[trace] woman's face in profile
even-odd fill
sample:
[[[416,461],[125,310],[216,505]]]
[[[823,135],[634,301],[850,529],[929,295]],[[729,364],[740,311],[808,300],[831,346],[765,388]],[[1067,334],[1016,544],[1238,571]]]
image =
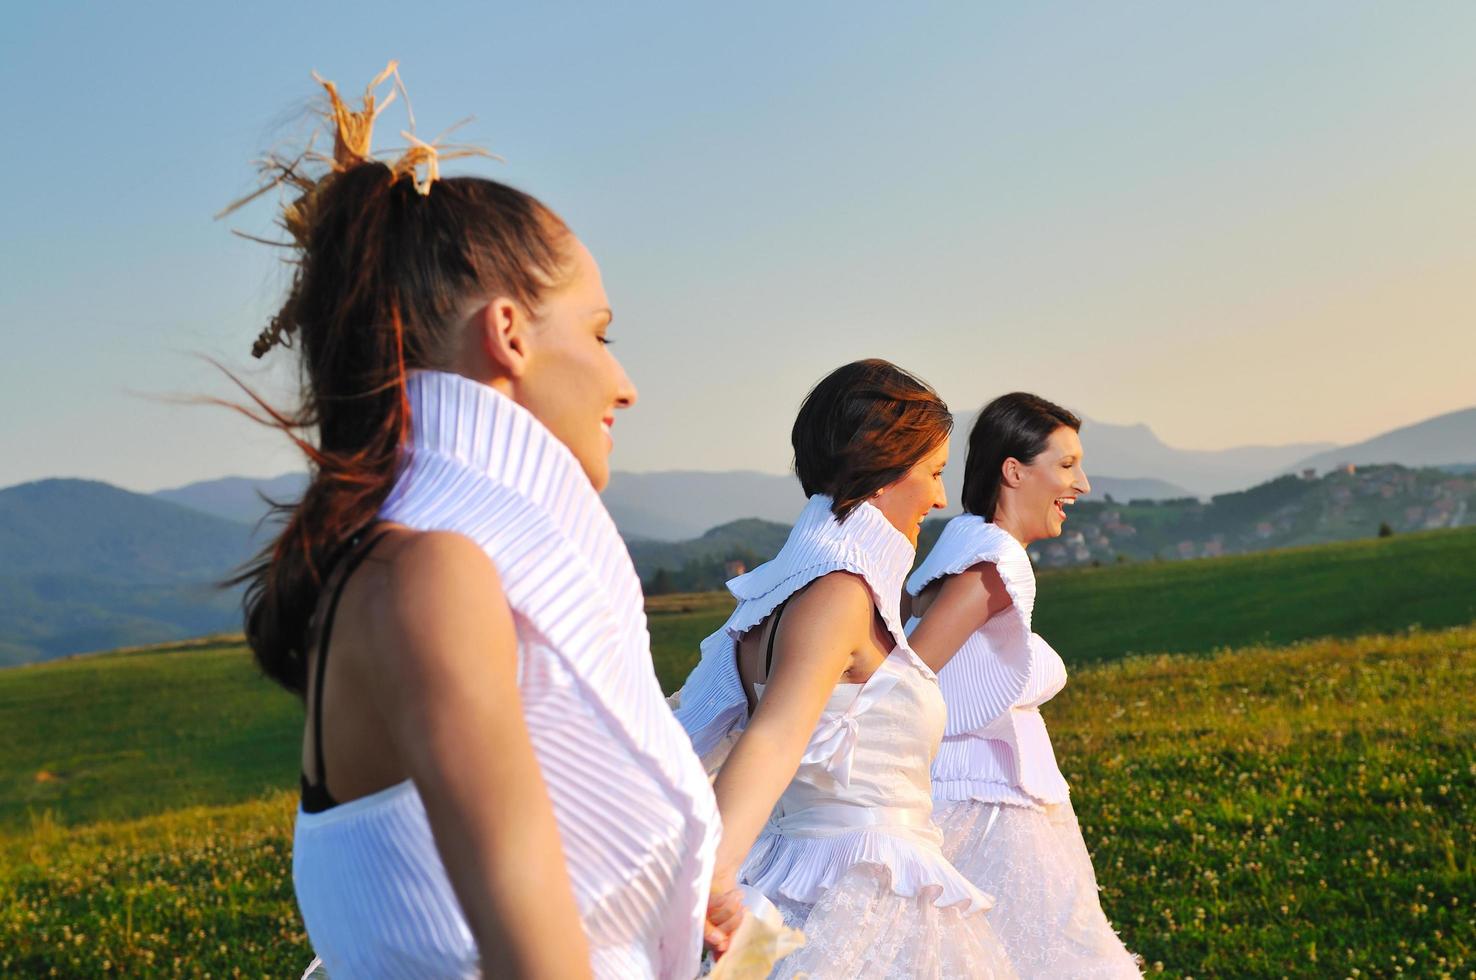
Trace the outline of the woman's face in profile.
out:
[[[895,482],[879,491],[870,501],[915,547],[919,536],[921,523],[932,510],[945,507],[947,502],[942,480],[942,474],[948,459],[948,443],[945,439],[940,445]]]
[[[596,262],[582,243],[571,238],[570,272],[564,282],[546,294],[528,336],[528,370],[519,382],[518,400],[572,451],[596,490],[603,490],[609,481],[609,456],[613,446],[612,430],[616,409],[630,407],[636,401],[637,390],[607,345],[612,315]]]
[[[1019,515],[1022,525],[1018,530],[1024,542],[1060,536],[1067,518],[1066,508],[1075,503],[1078,496],[1089,493],[1090,485],[1082,465],[1084,451],[1078,433],[1064,424],[1052,432],[1044,449],[1030,464],[1020,466],[1018,485],[1012,488],[1015,499],[1014,512]]]

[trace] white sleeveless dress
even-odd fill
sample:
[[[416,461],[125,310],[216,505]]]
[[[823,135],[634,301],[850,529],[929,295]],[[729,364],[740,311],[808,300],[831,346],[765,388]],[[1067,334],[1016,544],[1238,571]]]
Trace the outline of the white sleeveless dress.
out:
[[[907,591],[915,597],[932,582],[983,562],[994,563],[1013,603],[970,636],[938,677],[948,714],[946,734],[933,768],[933,793],[946,854],[972,882],[998,897],[991,919],[1021,978],[1121,978],[1141,975],[1136,959],[1126,950],[1101,910],[1096,879],[1039,707],[1063,688],[1067,676],[1061,657],[1030,628],[1036,588],[1033,569],[1024,547],[1001,527],[968,513],[950,520],[931,552],[907,581]],[[915,616],[906,627],[911,633],[919,621]]]
[[[417,371],[409,382],[412,428],[406,462],[380,517],[416,528],[457,531],[479,544],[494,561],[515,617],[524,715],[553,807],[578,909],[597,977],[690,979],[698,972],[707,895],[720,827],[710,785],[689,741],[664,702],[653,670],[641,590],[626,549],[601,501],[573,455],[527,411],[487,386],[450,374]],[[293,881],[310,940],[330,977],[415,978],[479,976],[477,951],[434,844],[423,803],[410,781],[296,820]]]
[[[702,643],[702,659],[676,699],[678,716],[710,769],[719,765],[747,722],[747,705],[736,665],[736,641],[803,586],[831,571],[846,570],[863,576],[897,646],[865,684],[838,684],[825,708],[796,773],[741,869],[740,882],[758,890],[779,908],[788,924],[804,930],[807,945],[780,962],[772,976],[826,978],[973,978],[1015,976],[985,914],[993,901],[949,864],[941,850],[942,834],[932,821],[928,769],[944,728],[944,708],[934,675],[907,646],[898,610],[901,583],[914,554],[911,544],[870,504],[862,504],[841,524],[832,517],[830,497],[812,497],[778,557],[728,584],[740,604],[723,628]]]

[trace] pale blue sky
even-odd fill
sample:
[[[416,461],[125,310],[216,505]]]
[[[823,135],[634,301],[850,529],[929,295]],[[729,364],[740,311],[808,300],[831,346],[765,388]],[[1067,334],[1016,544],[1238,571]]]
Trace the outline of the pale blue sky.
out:
[[[399,58],[424,137],[470,114],[465,134],[508,160],[460,165],[527,188],[563,214],[600,260],[617,315],[613,336],[643,398],[617,425],[617,469],[784,469],[791,415],[808,385],[839,362],[884,355],[930,379],[959,410],[1012,388],[1030,388],[1106,422],[1147,422],[1168,442],[1189,448],[1314,440],[1349,441],[1476,402],[1476,4],[1164,3],[1055,5],[635,5],[367,4],[31,4],[8,10],[0,50],[10,177],[1,193],[0,486],[48,475],[89,476],[144,490],[231,473],[267,475],[296,465],[278,438],[214,411],[150,398],[225,390],[191,352],[218,355],[269,388],[285,374],[281,351],[260,368],[247,353],[285,283],[272,251],[230,236],[229,227],[266,232],[273,209],[262,205],[225,224],[210,215],[252,185],[251,158],[302,128],[314,68],[353,94],[391,57]]]

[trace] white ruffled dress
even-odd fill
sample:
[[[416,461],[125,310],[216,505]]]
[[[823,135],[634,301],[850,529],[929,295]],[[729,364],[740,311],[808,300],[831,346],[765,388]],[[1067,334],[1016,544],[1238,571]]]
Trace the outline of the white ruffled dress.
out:
[[[928,556],[907,581],[907,592],[916,597],[932,582],[982,563],[994,563],[1013,603],[970,636],[938,677],[948,714],[946,732],[933,767],[933,793],[947,857],[974,883],[998,898],[991,920],[1021,978],[1119,978],[1140,976],[1139,964],[1116,935],[1101,909],[1096,878],[1039,707],[1063,688],[1067,673],[1060,657],[1031,627],[1036,587],[1033,569],[1024,547],[1004,529],[973,514],[951,519]],[[906,625],[909,634],[920,621],[915,617]]]
[[[740,881],[760,891],[781,910],[787,923],[805,931],[806,945],[779,963],[774,977],[851,978],[995,978],[1016,976],[985,915],[993,899],[965,879],[942,855],[942,833],[933,822],[928,770],[944,730],[944,707],[935,676],[908,647],[899,614],[900,586],[914,555],[912,545],[870,504],[862,504],[842,523],[833,519],[830,497],[812,496],[778,557],[728,584],[739,603],[726,625],[702,643],[702,658],[677,698],[677,715],[710,769],[719,766],[748,720],[748,709],[736,662],[736,642],[796,591],[827,573],[843,569],[861,576],[870,587],[876,607],[896,641],[894,650],[865,684],[838,684],[825,708],[794,777],[742,867]]]

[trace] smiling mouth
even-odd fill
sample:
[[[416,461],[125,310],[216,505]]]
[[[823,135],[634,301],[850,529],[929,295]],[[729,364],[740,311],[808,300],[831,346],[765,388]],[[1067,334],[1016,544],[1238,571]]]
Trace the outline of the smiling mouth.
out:
[[[1054,508],[1059,520],[1063,522],[1067,520],[1067,516],[1065,512],[1065,507],[1072,505],[1076,502],[1076,497],[1065,497],[1054,500]]]

